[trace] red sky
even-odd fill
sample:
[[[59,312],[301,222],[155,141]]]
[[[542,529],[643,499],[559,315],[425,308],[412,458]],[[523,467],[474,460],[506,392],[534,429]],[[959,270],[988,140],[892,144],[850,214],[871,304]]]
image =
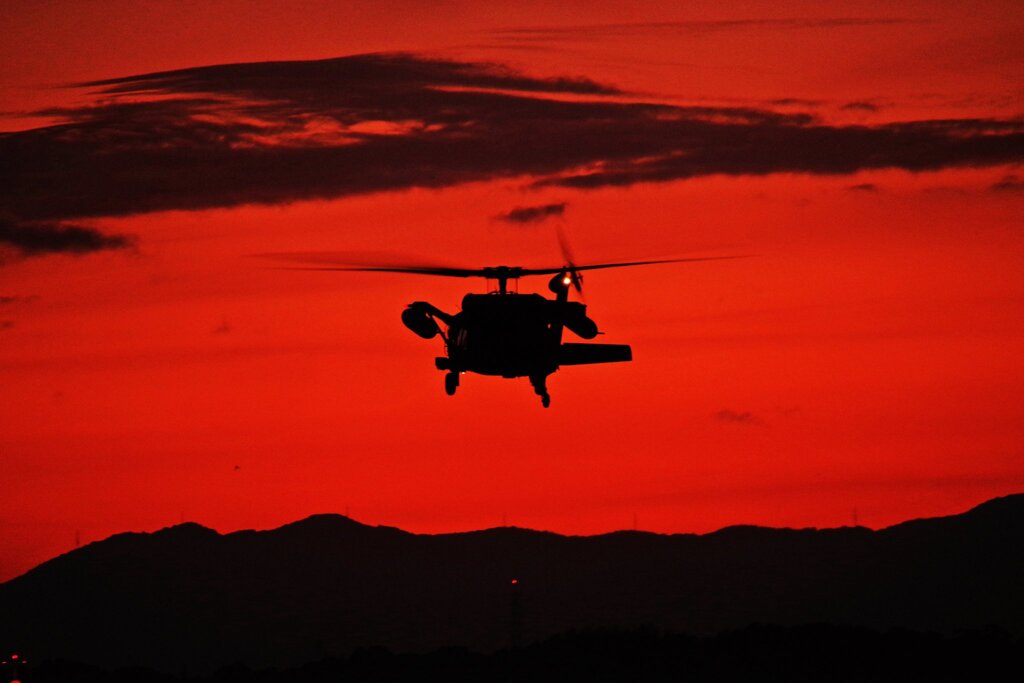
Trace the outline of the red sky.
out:
[[[632,4],[618,3],[423,3],[378,1],[345,3],[4,3],[0,10],[0,140],[8,170],[0,171],[0,484],[0,581],[82,543],[125,530],[153,530],[187,518],[222,531],[268,527],[330,511],[423,533],[512,525],[588,534],[633,526],[663,532],[702,532],[737,523],[797,526],[886,525],[914,517],[955,513],[993,496],[1024,490],[1024,179],[1021,131],[1024,15],[1017,3],[843,2]],[[527,382],[466,375],[456,397],[446,397],[433,362],[441,342],[417,339],[398,320],[405,303],[425,299],[450,312],[481,283],[400,276],[277,271],[250,254],[299,251],[388,252],[459,265],[556,265],[560,260],[553,222],[561,222],[580,261],[744,254],[743,260],[591,273],[586,282],[587,303],[609,342],[633,345],[634,363],[562,369],[549,379],[553,407],[543,411]],[[322,59],[380,53],[339,63],[373,70],[369,82],[290,64],[275,72],[259,64],[243,72],[185,71],[181,80],[135,79],[125,87],[70,84],[232,63]],[[564,216],[522,226],[495,218],[511,208],[565,203]],[[426,85],[399,77],[406,67],[428,75]],[[540,291],[546,283],[523,280],[520,291]],[[354,166],[343,155],[371,150]]]

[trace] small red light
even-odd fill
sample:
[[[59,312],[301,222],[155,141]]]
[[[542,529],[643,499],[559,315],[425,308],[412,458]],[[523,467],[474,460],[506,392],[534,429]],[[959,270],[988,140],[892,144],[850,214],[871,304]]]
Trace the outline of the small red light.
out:
[[[16,660],[19,659],[19,655],[17,654],[12,654],[11,658],[12,660]]]
[[[512,579],[511,582],[511,584],[515,585],[518,584],[518,579]]]

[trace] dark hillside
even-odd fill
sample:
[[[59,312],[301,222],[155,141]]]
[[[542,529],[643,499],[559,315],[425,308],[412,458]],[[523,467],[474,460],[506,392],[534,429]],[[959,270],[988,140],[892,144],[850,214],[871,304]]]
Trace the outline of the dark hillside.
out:
[[[238,660],[252,666],[284,665],[349,654],[356,648],[381,645],[399,651],[423,652],[451,645],[487,652],[578,628],[647,626],[697,634],[713,634],[758,623],[789,625],[824,623],[885,629],[898,627],[946,633],[995,626],[1020,636],[1024,628],[1024,494],[992,500],[962,515],[909,522],[876,532],[862,528],[803,530],[732,527],[702,536],[621,532],[591,537],[569,537],[508,527],[460,534],[418,535],[387,527],[370,527],[336,515],[319,515],[270,531],[221,534],[190,523],[147,534],[123,533],[54,559],[0,587],[0,642],[43,656],[114,665],[205,670]]]

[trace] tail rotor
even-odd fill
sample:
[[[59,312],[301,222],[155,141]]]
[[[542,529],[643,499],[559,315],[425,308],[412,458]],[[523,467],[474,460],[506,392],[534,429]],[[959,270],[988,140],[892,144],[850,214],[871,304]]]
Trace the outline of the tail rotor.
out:
[[[563,259],[566,265],[564,278],[568,278],[568,281],[562,280],[565,285],[571,285],[584,300],[582,289],[583,275],[579,271],[576,260],[573,254],[566,235],[561,226],[556,224],[555,229]]]

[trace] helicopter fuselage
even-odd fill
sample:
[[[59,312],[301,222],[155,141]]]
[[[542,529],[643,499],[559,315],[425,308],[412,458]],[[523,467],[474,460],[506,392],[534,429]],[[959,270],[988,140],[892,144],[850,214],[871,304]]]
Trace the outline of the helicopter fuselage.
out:
[[[510,378],[551,373],[557,369],[559,339],[555,328],[563,315],[558,302],[547,299],[538,294],[470,295],[464,296],[461,312],[452,316],[447,335],[447,351],[451,369],[460,372],[467,371]]]
[[[539,294],[521,294],[510,292],[465,295],[459,313],[449,314],[426,302],[414,302],[405,309],[402,318],[407,327],[423,338],[431,338],[440,334],[445,342],[446,356],[435,359],[438,369],[447,371],[445,385],[447,393],[454,394],[461,374],[466,372],[510,378],[528,377],[546,407],[549,403],[545,379],[561,366],[632,360],[629,345],[562,343],[563,330],[567,328],[583,339],[592,339],[599,333],[596,323],[587,316],[585,304],[567,301],[566,288],[560,281],[552,285],[557,298],[549,299]]]

